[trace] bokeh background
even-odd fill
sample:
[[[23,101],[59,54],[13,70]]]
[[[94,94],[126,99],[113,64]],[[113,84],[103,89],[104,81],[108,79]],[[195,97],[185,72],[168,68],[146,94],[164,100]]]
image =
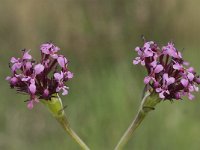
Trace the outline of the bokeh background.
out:
[[[1,95],[0,100],[0,150],[78,150],[79,148],[64,132],[62,129],[42,104],[36,105],[32,111],[28,110],[24,101],[28,97],[25,95],[21,95],[10,89],[7,83],[4,79],[10,72],[8,66],[9,59],[13,56],[20,56],[20,50],[24,48],[31,49],[31,53],[39,60],[39,47],[42,42],[52,41],[62,49],[61,53],[67,56],[70,61],[70,69],[74,74],[74,78],[68,84],[70,91],[68,96],[63,97],[64,104],[67,105],[66,112],[72,127],[93,150],[112,150],[132,120],[137,111],[139,105],[143,87],[143,78],[146,73],[144,69],[138,66],[132,66],[132,60],[136,55],[134,48],[142,43],[141,35],[145,35],[146,39],[157,41],[161,45],[165,44],[170,40],[174,41],[178,50],[183,50],[185,59],[191,62],[191,63],[200,74],[200,66],[199,62],[200,58],[200,15],[199,0],[195,0],[191,1],[187,0],[57,0],[0,0],[0,91]],[[200,150],[200,95],[196,93],[196,98],[193,102],[188,100],[171,102],[167,101],[160,104],[155,111],[149,114],[125,148],[125,150]]]

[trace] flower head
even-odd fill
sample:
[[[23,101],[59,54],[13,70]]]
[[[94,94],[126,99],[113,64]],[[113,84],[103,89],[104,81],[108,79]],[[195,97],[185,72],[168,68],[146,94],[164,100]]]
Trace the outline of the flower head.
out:
[[[38,102],[39,102],[40,99],[50,100],[53,94],[57,93],[61,91],[62,91],[62,95],[66,95],[68,92],[69,87],[65,86],[65,82],[72,78],[73,78],[73,73],[71,73],[68,69],[68,62],[66,58],[62,55],[58,55],[57,53],[60,49],[52,43],[44,43],[46,44],[42,44],[40,48],[41,52],[41,59],[38,63],[31,58],[33,57],[29,54],[30,50],[29,51],[25,50],[22,50],[23,54],[22,58],[18,58],[12,57],[10,61],[10,66],[12,74],[12,75],[7,77],[6,80],[8,80],[10,84],[11,88],[15,88],[20,92],[26,93],[30,95],[30,99],[28,101],[28,108],[33,108],[34,104]]]
[[[137,57],[133,60],[133,64],[139,64],[139,63],[147,69],[148,74],[149,75],[144,78],[144,82],[147,86],[148,84],[154,92],[158,93],[160,98],[162,99],[171,100],[175,99],[177,100],[182,99],[183,96],[188,96],[189,100],[194,98],[193,91],[197,91],[199,90],[196,84],[200,84],[200,78],[196,73],[192,67],[189,67],[189,64],[183,60],[181,53],[175,48],[173,43],[169,42],[167,46],[163,46],[162,48],[159,48],[157,44],[155,42],[151,41],[149,42],[145,42],[143,46],[141,47],[136,47],[136,52],[138,53],[138,57]]]

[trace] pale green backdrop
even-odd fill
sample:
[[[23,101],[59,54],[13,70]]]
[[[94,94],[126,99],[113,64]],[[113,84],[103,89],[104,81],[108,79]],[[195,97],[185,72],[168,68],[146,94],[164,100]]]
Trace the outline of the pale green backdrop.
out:
[[[51,116],[42,104],[37,104],[33,110],[28,110],[24,101],[28,96],[17,94],[15,90],[11,90],[4,78],[10,74],[8,67],[8,60],[13,56],[20,56],[20,50],[24,48],[30,49],[35,58],[39,60],[39,45],[43,42],[52,41],[62,49],[62,53],[71,61],[69,67],[74,74],[74,79],[69,82],[70,91],[68,96],[63,97],[64,104],[68,106],[66,112],[73,128],[93,150],[112,150],[122,134],[127,127],[136,113],[139,105],[143,87],[143,79],[146,73],[144,69],[139,66],[132,66],[132,59],[137,55],[134,51],[135,47],[142,44],[141,35],[145,35],[147,39],[157,41],[160,45],[165,44],[171,40],[175,42],[176,46],[179,50],[183,50],[183,55],[195,68],[200,74],[200,0],[194,0],[84,0],[0,0],[0,95],[0,150],[78,150],[79,148],[64,132],[57,122]],[[125,148],[125,150],[200,150],[200,96],[197,92],[195,101],[184,100],[171,103],[167,101],[160,104],[144,121],[133,137]]]

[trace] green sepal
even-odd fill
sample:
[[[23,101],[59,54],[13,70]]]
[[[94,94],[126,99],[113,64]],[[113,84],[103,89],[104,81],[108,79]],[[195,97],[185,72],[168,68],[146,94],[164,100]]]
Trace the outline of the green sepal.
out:
[[[141,107],[140,109],[144,111],[146,113],[150,111],[155,109],[154,107],[162,100],[157,93],[153,92],[151,94],[148,90],[145,94],[145,95],[142,102]]]
[[[59,118],[64,116],[64,113],[62,101],[58,94],[56,93],[57,94],[53,94],[50,100],[41,100],[42,103],[46,105],[44,106],[47,106],[49,110],[52,114],[54,117]]]

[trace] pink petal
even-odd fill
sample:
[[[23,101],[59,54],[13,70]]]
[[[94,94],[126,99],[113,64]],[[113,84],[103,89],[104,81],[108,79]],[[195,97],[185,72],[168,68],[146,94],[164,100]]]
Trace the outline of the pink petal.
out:
[[[160,88],[156,88],[156,92],[158,93],[162,91],[162,89]]]
[[[11,68],[11,69],[13,72],[16,71],[16,70],[21,68],[22,66],[22,64],[20,63],[14,63],[12,67]]]
[[[157,63],[157,61],[155,60],[149,64],[154,68],[156,67]]]
[[[163,74],[163,78],[166,82],[168,79],[169,78],[167,73]]]
[[[67,95],[68,94],[68,90],[66,90],[70,88],[65,86],[63,88],[62,86],[63,93],[62,91],[62,95]]]
[[[56,54],[51,54],[51,56],[53,59],[57,59],[58,57],[58,55]]]
[[[69,70],[67,73],[67,78],[71,79],[72,77],[73,79],[73,72],[72,74]]]
[[[193,86],[190,84],[188,88],[190,92],[193,92],[195,90]]]
[[[32,94],[35,94],[36,90],[36,85],[33,83],[29,85],[29,89]]]
[[[173,66],[174,69],[176,70],[180,70],[184,67],[183,66],[177,63],[176,62]]]
[[[153,56],[153,51],[149,51],[145,50],[144,53],[144,57],[149,57]]]
[[[68,93],[68,91],[67,90],[63,88],[62,91],[63,89],[62,95],[67,95]]]
[[[133,61],[133,64],[137,65],[137,64],[141,62],[142,65],[141,58],[140,57],[136,57]]]
[[[187,73],[189,74],[187,76],[190,81],[193,81],[194,77],[195,76],[191,73]]]
[[[187,87],[189,82],[189,81],[185,79],[181,79],[181,82],[184,87]]]
[[[27,70],[30,70],[28,69],[32,68],[32,63],[30,62],[26,62],[26,64],[25,65]]]
[[[188,93],[188,97],[191,101],[192,100],[196,97],[190,93]]]
[[[58,81],[62,80],[63,78],[63,72],[61,70],[61,74],[57,73],[54,73],[54,78]]]
[[[165,98],[164,93],[165,92],[161,92],[160,94],[159,92],[159,96],[162,100],[163,99]]]
[[[42,44],[40,47],[40,51],[41,49],[42,53],[46,54],[50,54],[50,51],[49,50],[52,46],[52,44],[48,43],[44,43],[46,44]]]
[[[10,61],[12,63],[16,63],[20,61],[14,57],[12,57]]]
[[[143,51],[139,50],[138,51],[138,55],[141,56],[143,55]]]
[[[171,77],[167,79],[167,85],[173,84],[175,82],[175,78],[173,77]]]
[[[181,52],[178,52],[178,57],[181,58],[182,58],[182,56]]]
[[[157,65],[154,71],[155,73],[159,73],[163,70],[163,66],[161,65]]]
[[[165,93],[170,94],[169,90],[166,90]]]
[[[152,77],[148,76],[144,78],[144,83],[147,84],[150,82],[151,78]]]
[[[44,66],[42,64],[38,64],[34,67],[35,73],[36,75],[41,73],[44,69]]]
[[[60,66],[64,68],[67,62],[67,59],[64,57],[58,57],[57,60]]]
[[[24,61],[25,60],[29,60],[33,58],[32,57],[29,53],[29,51],[26,51],[23,56]]]
[[[133,64],[135,65],[139,64],[140,60],[133,60]]]
[[[137,47],[136,46],[135,51],[139,52],[137,51],[140,51],[140,47]]]
[[[41,51],[45,54],[50,54],[50,51],[47,49],[43,49],[42,47]]]
[[[193,73],[194,73],[194,68],[193,67],[189,67],[187,70],[188,72]]]
[[[55,46],[54,45],[53,52],[55,53],[59,51],[61,49],[59,47]]]
[[[56,92],[58,92],[62,89],[59,87],[58,87],[56,88]]]
[[[28,76],[29,77],[23,77],[22,76],[21,81],[28,81],[32,78]]]

